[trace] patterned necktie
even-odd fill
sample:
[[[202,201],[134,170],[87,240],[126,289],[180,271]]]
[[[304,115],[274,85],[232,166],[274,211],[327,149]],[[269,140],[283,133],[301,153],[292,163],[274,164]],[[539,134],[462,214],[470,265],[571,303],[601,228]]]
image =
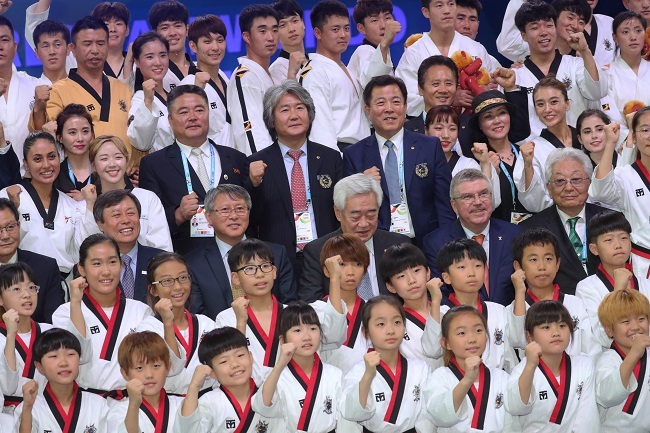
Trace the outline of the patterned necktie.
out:
[[[303,212],[308,210],[308,206],[306,196],[306,189],[303,171],[299,161],[299,159],[303,153],[301,150],[295,151],[288,151],[287,153],[294,161],[291,173],[291,180],[290,184],[292,204],[294,213],[297,212]],[[305,246],[306,243],[298,243],[297,247],[301,252]]]
[[[489,268],[487,263],[485,264],[484,279],[484,285],[486,289],[486,291],[489,297]],[[473,241],[474,240],[482,246],[485,239],[485,235],[481,234],[477,235],[472,236]]]
[[[374,297],[374,295],[371,282],[370,277],[368,272],[366,272],[363,277],[357,289],[357,293],[360,297],[366,301]]]
[[[210,189],[210,182],[205,164],[202,156],[203,154],[200,148],[192,148],[191,152],[191,156],[195,157],[196,161],[197,175],[203,187],[206,192]]]
[[[389,140],[387,140],[384,145],[388,148],[388,153],[386,157],[384,171],[388,188],[390,204],[396,204],[401,202],[400,185],[397,158],[393,143]]]
[[[567,220],[570,226],[569,235],[569,239],[576,253],[578,260],[582,262],[583,252],[583,245],[582,241],[577,233],[575,229],[578,221],[581,217],[577,216]]]
[[[132,260],[130,256],[124,254],[122,257],[123,260],[124,272],[121,282],[123,293],[124,296],[129,299],[134,299],[134,288],[135,282],[134,273],[131,267]]]

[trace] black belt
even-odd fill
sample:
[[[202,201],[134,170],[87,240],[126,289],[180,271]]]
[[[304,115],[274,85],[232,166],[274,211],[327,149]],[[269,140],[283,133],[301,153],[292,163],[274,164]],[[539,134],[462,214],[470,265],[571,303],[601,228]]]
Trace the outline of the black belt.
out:
[[[111,398],[119,401],[129,396],[126,389],[106,391],[107,390],[102,390],[90,388],[86,388],[85,391],[95,394],[99,395],[105,398]]]

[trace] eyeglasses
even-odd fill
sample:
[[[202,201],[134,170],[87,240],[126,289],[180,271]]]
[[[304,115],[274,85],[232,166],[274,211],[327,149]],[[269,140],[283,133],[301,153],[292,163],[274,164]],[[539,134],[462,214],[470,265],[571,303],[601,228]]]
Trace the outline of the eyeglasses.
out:
[[[252,276],[256,275],[258,269],[262,271],[262,273],[267,274],[273,271],[274,265],[270,262],[266,262],[259,265],[247,265],[235,270],[236,272],[243,271],[245,275]]]
[[[17,223],[10,223],[4,227],[0,227],[0,233],[1,235],[4,230],[7,234],[12,234],[18,230],[19,224]]]
[[[250,208],[242,206],[237,206],[239,207],[232,208],[228,208],[226,207],[218,209],[214,209],[211,211],[217,213],[222,217],[229,217],[232,213],[233,212],[238,216],[243,216],[247,214]]]
[[[175,283],[175,281],[178,281],[180,285],[186,285],[191,283],[191,277],[189,274],[185,274],[175,278],[166,278],[156,282],[151,283],[154,285],[160,285],[163,287],[173,287]]]
[[[474,201],[477,196],[480,201],[486,201],[490,199],[492,195],[491,191],[486,190],[478,193],[473,194],[469,193],[463,194],[455,198],[455,200],[459,200],[463,202],[468,204]]]
[[[18,296],[24,291],[31,295],[32,294],[38,294],[40,290],[40,286],[32,284],[26,287],[15,286],[4,289],[7,292],[13,295]]]
[[[554,180],[549,183],[553,184],[557,188],[561,189],[566,187],[569,182],[573,187],[578,188],[584,185],[590,181],[589,177],[584,178],[578,178],[564,179],[560,179]]]
[[[650,128],[646,127],[644,127],[633,131],[636,133],[640,136],[646,138],[649,136],[650,136]]]

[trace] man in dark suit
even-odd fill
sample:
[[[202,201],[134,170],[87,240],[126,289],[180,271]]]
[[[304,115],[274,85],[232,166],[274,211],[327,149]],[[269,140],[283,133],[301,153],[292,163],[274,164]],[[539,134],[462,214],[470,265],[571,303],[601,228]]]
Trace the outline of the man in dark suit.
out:
[[[379,228],[405,234],[421,243],[425,235],[445,224],[453,221],[455,217],[449,202],[449,190],[451,175],[438,138],[424,136],[404,130],[406,107],[406,87],[400,79],[387,75],[372,78],[365,89],[364,94],[365,110],[375,129],[374,134],[343,150],[343,158],[346,175],[357,173],[364,173],[372,176],[381,182],[384,197],[379,214]],[[397,212],[393,209],[399,205]]]
[[[341,225],[340,229],[325,235],[307,245],[304,250],[304,265],[299,292],[300,299],[309,302],[323,298],[329,291],[329,279],[324,275],[320,262],[320,254],[324,244],[333,236],[343,233],[355,235],[365,243],[370,255],[370,265],[366,274],[369,281],[369,297],[389,293],[378,269],[384,251],[388,246],[411,242],[407,236],[378,229],[378,216],[383,194],[379,182],[367,175],[361,174],[355,174],[340,180],[334,188],[334,208],[336,216]]]
[[[192,278],[191,311],[214,318],[222,311],[230,307],[234,299],[243,295],[241,288],[231,284],[231,273],[227,261],[228,254],[231,248],[243,239],[248,228],[251,205],[251,198],[245,189],[236,185],[224,184],[208,191],[205,201],[207,217],[214,229],[215,236],[210,243],[191,252],[186,257]],[[296,284],[288,255],[283,245],[267,243],[273,252],[277,275],[272,292],[280,302],[287,303],[297,299]]]
[[[453,222],[443,226],[426,236],[422,246],[424,252],[433,277],[441,278],[441,272],[437,265],[436,259],[438,252],[446,243],[459,238],[472,238],[483,245],[488,257],[488,277],[487,286],[482,287],[480,293],[483,299],[502,304],[508,306],[514,299],[514,290],[510,277],[514,271],[511,245],[514,238],[522,230],[518,226],[492,217],[492,199],[491,184],[483,173],[475,169],[460,170],[451,182],[451,205],[459,218]],[[447,297],[450,293],[450,288],[444,287],[443,292]]]
[[[578,149],[564,148],[555,150],[547,157],[546,166],[547,191],[555,204],[521,223],[524,229],[532,227],[544,227],[551,231],[558,239],[561,253],[559,270],[555,280],[562,292],[574,295],[577,283],[595,272],[600,262],[598,256],[593,255],[589,249],[586,234],[587,224],[593,216],[608,209],[587,202],[593,167],[588,156]]]
[[[304,246],[318,237],[336,230],[339,225],[334,214],[333,203],[334,186],[342,176],[342,162],[340,152],[307,139],[315,114],[314,102],[308,92],[293,79],[268,89],[264,98],[264,119],[274,141],[272,145],[250,156],[249,161],[262,161],[265,167],[263,174],[264,181],[250,191],[253,204],[251,212],[251,225],[256,236],[265,241],[274,242],[284,246],[293,264],[295,277],[299,280],[302,267]],[[305,215],[309,215],[309,223],[303,223]],[[300,231],[301,241],[297,241],[297,231]]]
[[[213,237],[209,230],[191,230],[201,223],[206,226],[202,206],[207,191],[218,184],[227,183],[250,187],[249,164],[244,154],[231,148],[217,145],[207,138],[209,127],[209,111],[207,96],[203,90],[193,85],[184,85],[173,88],[168,97],[169,121],[176,138],[175,143],[143,158],[140,164],[139,186],[152,191],[161,199],[167,219],[175,252],[184,254],[197,247],[208,244],[212,241]]]
[[[56,260],[43,255],[19,249],[20,235],[20,222],[18,210],[12,202],[5,198],[0,198],[0,265],[18,262],[22,262],[31,267],[34,272],[36,279],[35,283],[40,286],[36,307],[32,316],[35,321],[51,323],[53,313],[59,306],[65,302],[61,275]]]
[[[145,246],[139,243],[141,206],[137,197],[127,190],[114,190],[103,193],[99,196],[93,208],[93,216],[99,228],[102,232],[116,241],[119,247],[123,265],[120,281],[122,292],[128,298],[147,303],[148,286],[147,273],[148,265],[152,258],[165,251],[156,248]]]

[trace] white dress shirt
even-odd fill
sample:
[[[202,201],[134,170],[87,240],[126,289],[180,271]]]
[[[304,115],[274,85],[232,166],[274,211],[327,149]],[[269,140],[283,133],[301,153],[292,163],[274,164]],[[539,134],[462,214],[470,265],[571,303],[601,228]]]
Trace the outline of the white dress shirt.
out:
[[[210,147],[212,146],[209,141],[206,140],[199,148],[201,150],[203,159],[208,176],[209,178],[212,172],[210,152]],[[190,164],[196,173],[198,174],[197,160],[191,154],[193,147],[183,144],[177,140],[177,142],[181,150],[186,156]],[[221,166],[219,152],[214,148],[215,161],[214,174],[214,185],[210,185],[210,189],[215,187],[219,184],[219,180],[221,177]]]
[[[367,271],[372,286],[373,296],[379,296],[379,289],[376,270],[374,248],[374,244],[372,236],[365,244],[366,248],[367,248],[369,253],[370,261]]]
[[[490,223],[488,220],[488,223],[484,230],[479,233],[475,233],[470,230],[464,226],[461,221],[461,226],[466,235],[467,239],[472,239],[473,237],[481,234],[485,236],[482,245],[482,246],[486,253],[488,262],[489,264],[489,233]]]

